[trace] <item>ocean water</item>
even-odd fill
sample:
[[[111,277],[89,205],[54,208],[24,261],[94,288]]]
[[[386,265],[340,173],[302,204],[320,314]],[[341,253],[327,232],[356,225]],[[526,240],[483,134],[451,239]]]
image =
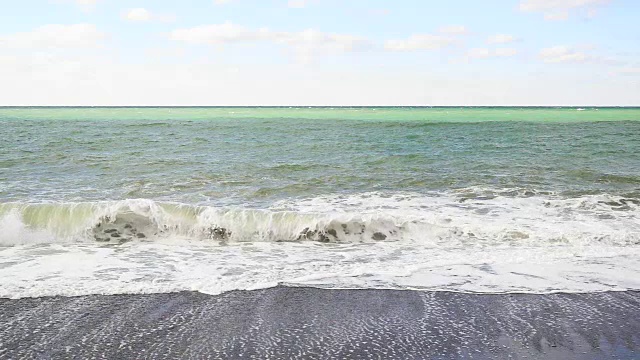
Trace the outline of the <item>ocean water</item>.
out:
[[[640,289],[640,108],[297,108],[0,108],[0,297],[168,292],[188,289],[214,294],[230,290],[264,288],[279,284],[340,288],[380,288],[492,292],[579,292]]]

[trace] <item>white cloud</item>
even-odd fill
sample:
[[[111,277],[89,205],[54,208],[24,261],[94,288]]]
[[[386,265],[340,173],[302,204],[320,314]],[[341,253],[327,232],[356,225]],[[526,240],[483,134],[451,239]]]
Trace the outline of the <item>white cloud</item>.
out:
[[[582,10],[586,11],[585,16],[590,17],[595,16],[598,6],[602,6],[608,4],[612,0],[521,0],[519,7],[520,10],[526,12],[541,12],[546,20],[566,20],[572,11]]]
[[[423,34],[413,34],[409,38],[400,40],[390,40],[386,41],[384,46],[386,50],[393,51],[404,51],[427,50],[436,50],[448,47],[456,43],[457,39],[454,37],[441,35]]]
[[[360,37],[348,35],[324,33],[311,29],[296,33],[271,33],[270,36],[274,41],[287,44],[298,47],[301,46],[313,46],[329,48],[340,51],[350,51],[357,50],[360,46],[365,45],[366,40]]]
[[[307,5],[308,1],[306,0],[289,0],[288,3],[288,7],[291,8],[303,8]]]
[[[539,55],[542,60],[547,63],[580,63],[588,61],[592,58],[584,52],[575,50],[565,46],[553,46],[555,47],[546,48],[541,50]]]
[[[468,50],[466,56],[467,60],[470,59],[479,59],[495,57],[511,57],[517,55],[518,51],[514,48],[499,48],[495,49],[481,48],[475,48]]]
[[[175,21],[175,16],[171,15],[161,14],[155,14],[144,8],[134,8],[126,11],[122,14],[123,19],[134,22],[145,22],[152,21],[167,22],[171,22]]]
[[[504,44],[513,42],[517,40],[513,35],[503,34],[498,34],[490,36],[487,39],[487,43],[490,44]]]
[[[78,24],[68,25],[52,24],[42,26],[28,32],[16,33],[4,36],[0,36],[0,47],[37,49],[56,48],[86,48],[98,46],[102,40],[106,37],[105,33],[98,30],[94,24]]]
[[[592,63],[613,66],[619,66],[624,63],[618,58],[597,53],[595,47],[591,45],[586,44],[573,47],[563,46],[555,46],[542,49],[539,54],[541,60],[547,63]]]
[[[468,31],[466,27],[465,26],[457,25],[452,25],[450,26],[445,26],[438,29],[438,33],[439,32],[443,34],[454,35],[462,35],[467,33]]]
[[[384,48],[389,51],[405,51],[428,50],[439,50],[454,45],[460,41],[460,36],[468,33],[468,29],[464,26],[458,25],[452,25],[438,28],[438,34],[414,34],[405,39],[395,39],[387,40],[384,45]]]
[[[222,24],[204,25],[191,28],[186,28],[173,30],[168,37],[172,40],[196,45],[209,44],[219,44],[245,42],[252,42],[264,40],[268,40],[271,32],[267,29],[253,30],[228,22]]]
[[[267,42],[289,46],[300,60],[308,61],[311,56],[317,55],[348,52],[364,49],[368,47],[368,41],[362,37],[351,35],[326,33],[311,29],[298,32],[285,32],[273,31],[267,28],[251,29],[228,22],[223,24],[205,25],[191,28],[177,29],[172,31],[169,36],[170,40],[196,45],[218,45],[240,43]]]
[[[234,0],[214,0],[214,4],[217,5],[222,5],[227,4],[233,1]]]
[[[147,10],[143,8],[136,8],[128,10],[123,16],[124,18],[131,21],[138,21],[140,22],[147,21],[151,20],[151,13]]]
[[[518,52],[517,49],[513,48],[498,48],[494,50],[494,52],[495,56],[500,57],[509,57],[517,55]]]
[[[561,9],[568,9],[600,5],[606,4],[610,2],[610,0],[521,0],[520,5],[520,9],[523,11],[551,11]]]
[[[471,58],[486,58],[490,56],[490,50],[486,48],[473,48],[475,49],[471,49],[467,52],[467,56]]]
[[[556,21],[567,20],[569,17],[569,11],[560,11],[556,12],[552,12],[544,14],[544,19],[547,20],[552,21]]]

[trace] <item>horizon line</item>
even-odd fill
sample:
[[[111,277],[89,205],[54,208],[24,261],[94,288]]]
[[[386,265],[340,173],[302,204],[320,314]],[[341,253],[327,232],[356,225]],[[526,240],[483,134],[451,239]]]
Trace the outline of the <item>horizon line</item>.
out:
[[[559,105],[359,105],[356,104],[352,105],[0,105],[0,108],[480,108],[499,107],[544,108],[571,108],[575,107],[582,108],[639,108],[640,104],[636,105],[593,105],[581,104]]]

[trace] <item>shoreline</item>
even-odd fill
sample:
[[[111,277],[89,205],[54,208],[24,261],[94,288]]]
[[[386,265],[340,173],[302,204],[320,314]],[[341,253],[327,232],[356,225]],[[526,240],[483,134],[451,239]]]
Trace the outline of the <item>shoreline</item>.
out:
[[[18,301],[30,299],[37,299],[41,300],[54,299],[66,299],[96,297],[119,297],[142,296],[150,296],[176,294],[196,294],[213,297],[220,297],[230,293],[241,293],[266,291],[279,288],[316,290],[329,291],[352,291],[356,292],[361,291],[380,291],[403,292],[430,293],[444,293],[452,295],[489,296],[530,296],[567,295],[584,295],[614,293],[637,293],[640,298],[640,289],[632,288],[616,288],[605,290],[581,291],[569,290],[533,291],[521,291],[517,290],[511,291],[498,291],[494,292],[447,289],[433,289],[382,287],[371,288],[353,287],[330,287],[318,286],[311,284],[302,284],[282,282],[275,285],[249,289],[237,289],[225,291],[221,293],[213,294],[198,290],[173,290],[153,292],[142,292],[102,294],[70,294],[42,295],[34,296],[30,295],[19,297],[0,296],[0,304],[4,301]]]
[[[440,291],[388,290],[336,290],[302,287],[278,286],[261,290],[235,291],[214,295],[193,292],[0,299],[0,358],[58,358],[62,357],[137,358],[425,358],[465,358],[632,359],[640,357],[640,291],[633,290],[608,292],[531,294],[526,293],[478,294]]]

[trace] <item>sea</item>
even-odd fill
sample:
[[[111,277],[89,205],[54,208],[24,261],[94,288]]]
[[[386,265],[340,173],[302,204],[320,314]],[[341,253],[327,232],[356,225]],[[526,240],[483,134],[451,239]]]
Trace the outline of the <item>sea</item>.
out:
[[[273,287],[279,285],[342,289],[401,289],[482,293],[536,293],[640,290],[640,108],[581,107],[0,107],[0,298],[197,291],[209,294]]]

